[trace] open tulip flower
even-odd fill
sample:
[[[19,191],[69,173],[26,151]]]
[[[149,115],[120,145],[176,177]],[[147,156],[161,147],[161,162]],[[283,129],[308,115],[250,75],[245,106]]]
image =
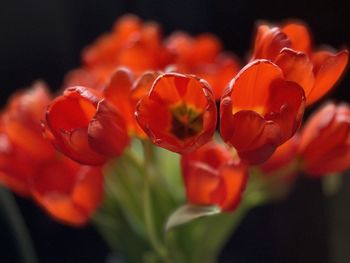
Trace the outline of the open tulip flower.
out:
[[[159,76],[155,81],[149,93],[139,101],[135,114],[138,122],[145,132],[151,139],[154,143],[171,151],[182,153],[191,151],[200,147],[211,139],[215,131],[217,114],[215,102],[212,91],[208,84],[203,80],[190,75],[186,75],[175,73],[167,73]]]
[[[242,69],[238,75],[233,79],[224,93],[221,100],[220,129],[221,135],[224,141],[232,145],[237,151],[239,156],[245,161],[250,164],[258,164],[267,160],[273,153],[277,147],[285,142],[292,137],[300,126],[304,110],[305,95],[303,89],[295,82],[288,81],[284,78],[283,73],[278,66],[267,60],[255,60]]]
[[[44,83],[36,82],[30,89],[16,93],[9,102],[1,117],[0,136],[1,140],[0,163],[0,181],[15,192],[23,196],[31,197],[51,215],[56,219],[72,225],[86,224],[102,200],[103,188],[103,178],[100,166],[92,168],[83,166],[56,152],[49,141],[43,137],[41,121],[44,117],[46,108],[52,99]]]
[[[331,89],[343,73],[348,61],[348,51],[345,49],[338,52],[334,52],[329,48],[313,50],[312,43],[312,38],[307,26],[300,22],[292,22],[285,23],[281,26],[271,26],[267,24],[260,24],[258,27],[251,60],[264,58],[273,62],[281,68],[286,79],[298,83],[304,89],[308,105],[317,101]]]
[[[288,22],[281,26],[259,25],[254,45],[249,62],[241,67],[235,55],[223,49],[223,45],[217,37],[207,32],[194,37],[184,32],[176,32],[163,39],[159,24],[144,22],[131,14],[118,20],[111,32],[105,34],[83,50],[81,66],[67,73],[62,84],[63,92],[53,97],[42,82],[35,83],[32,88],[16,93],[0,113],[0,183],[23,197],[31,198],[55,220],[71,226],[82,226],[90,222],[96,227],[112,249],[121,253],[126,262],[215,262],[225,240],[249,209],[266,202],[284,198],[301,175],[326,181],[330,174],[341,173],[350,168],[350,107],[346,104],[327,104],[302,124],[305,107],[317,101],[334,86],[343,73],[348,61],[348,51],[313,50],[309,28],[299,22]],[[0,188],[0,198],[6,198],[1,193],[6,189]]]

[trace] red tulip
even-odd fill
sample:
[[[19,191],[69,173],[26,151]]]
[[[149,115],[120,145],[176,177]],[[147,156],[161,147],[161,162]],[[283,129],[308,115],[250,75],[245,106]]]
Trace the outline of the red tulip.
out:
[[[211,141],[192,153],[182,155],[181,160],[182,171],[186,192],[187,199],[189,203],[197,205],[217,205],[224,211],[231,211],[235,209],[239,203],[247,181],[248,176],[246,167],[233,159],[229,151],[222,146]]]
[[[116,108],[99,94],[97,92],[84,87],[73,87],[66,90],[63,95],[58,97],[49,105],[46,115],[46,128],[48,136],[53,142],[56,148],[74,160],[83,164],[94,165],[102,165],[106,160],[120,155],[129,142],[125,121]]]
[[[101,203],[103,195],[103,176],[100,167],[94,167],[82,166],[63,156],[61,156],[50,161],[42,163],[36,175],[31,179],[31,191],[36,202],[41,206],[54,218],[59,221],[72,225],[77,226],[85,224],[90,218],[93,213]]]
[[[209,34],[201,34],[196,37],[192,37],[184,32],[175,32],[166,40],[166,44],[169,49],[173,51],[176,55],[175,59],[176,59],[175,63],[183,65],[189,68],[194,68],[199,65],[206,64],[210,64],[214,63],[215,59],[222,49],[222,45],[220,41],[216,36]]]
[[[209,34],[202,34],[194,37],[182,32],[178,32],[171,35],[167,40],[166,46],[175,53],[175,65],[176,71],[189,74],[194,74],[208,81],[213,90],[214,96],[216,100],[220,100],[221,95],[229,82],[237,73],[240,67],[235,56],[222,52],[222,45],[219,39],[213,35]]]
[[[107,80],[114,71],[116,67],[124,66],[129,68],[138,76],[147,70],[161,70],[167,65],[172,63],[173,59],[173,54],[162,44],[162,36],[160,28],[157,23],[144,23],[135,16],[127,15],[118,20],[112,32],[106,34],[101,37],[94,43],[85,49],[82,56],[85,68],[95,75],[102,82]]]
[[[10,188],[18,194],[26,196],[30,194],[29,180],[37,171],[40,162],[51,158],[56,154],[51,144],[42,137],[42,128],[40,122],[44,114],[45,109],[50,100],[50,96],[44,84],[40,82],[36,82],[32,88],[25,91],[17,92],[9,101],[6,108],[2,113],[0,119],[0,181]]]
[[[286,79],[297,82],[304,89],[307,101],[307,104],[311,104],[318,100],[332,88],[344,71],[348,61],[348,51],[345,49],[339,52],[334,52],[328,49],[313,51],[311,43],[311,36],[308,29],[304,24],[297,22],[289,22],[280,27],[263,24],[259,25],[255,42],[253,55],[251,59],[267,59],[277,64],[282,70]]]
[[[143,97],[137,105],[135,114],[138,122],[142,128],[155,144],[171,151],[182,153],[194,150],[209,141],[212,137],[215,131],[216,123],[216,108],[214,98],[211,90],[206,82],[193,76],[174,73],[167,73],[159,76],[155,81],[150,91],[147,96]]]
[[[244,67],[231,82],[224,94],[221,101],[220,126],[221,135],[224,141],[232,145],[237,151],[240,158],[250,164],[258,164],[267,160],[273,153],[277,147],[285,142],[294,135],[300,125],[303,115],[305,98],[303,89],[298,84],[286,80],[278,66],[267,60],[256,60]]]
[[[329,103],[313,115],[302,130],[301,137],[301,142],[299,147],[299,151],[303,161],[305,171],[312,176],[320,176],[336,172],[342,172],[345,170],[350,168],[350,108],[348,105],[344,104],[336,106],[334,103]]]
[[[0,181],[16,193],[25,196],[31,196],[55,218],[70,224],[77,225],[85,223],[101,202],[103,190],[103,179],[100,168],[83,167],[56,152],[49,141],[43,137],[41,123],[50,100],[50,96],[44,84],[38,81],[32,88],[25,91],[16,93],[9,102],[0,119]]]

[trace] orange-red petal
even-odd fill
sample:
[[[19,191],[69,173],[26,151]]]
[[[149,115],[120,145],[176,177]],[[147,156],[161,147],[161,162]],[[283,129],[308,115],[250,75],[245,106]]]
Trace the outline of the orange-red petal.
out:
[[[223,211],[233,211],[238,205],[242,197],[242,194],[245,188],[246,184],[248,180],[248,175],[246,167],[241,164],[232,163],[234,164],[228,164],[221,167],[219,171],[220,177],[220,184],[212,194],[212,200],[220,206]]]
[[[255,39],[254,50],[251,60],[258,59],[266,59],[274,61],[277,56],[283,48],[291,46],[291,43],[286,34],[278,27],[272,27],[266,24],[260,24],[257,29],[257,34]]]
[[[333,104],[328,104],[312,116],[303,129],[301,135],[301,141],[299,149],[303,159],[305,171],[309,174],[315,176],[326,175],[324,174],[335,172],[341,172],[349,168],[350,159],[350,108],[346,105],[337,106]]]
[[[313,65],[308,56],[304,53],[295,51],[291,49],[285,48],[281,52],[276,58],[275,63],[280,67],[283,72],[284,76],[287,80],[293,81],[299,84],[304,90],[306,96],[308,96],[312,90],[314,86],[315,80],[313,70]]]
[[[285,81],[281,79],[276,79],[271,85],[270,91],[272,95],[270,96],[267,107],[268,114],[264,115],[266,120],[270,120],[279,125],[280,130],[281,134],[281,141],[285,141],[292,137],[296,132],[300,126],[302,119],[304,111],[305,105],[305,95],[303,89],[299,85],[294,82],[289,81]]]
[[[130,140],[128,135],[126,126],[125,122],[123,118],[118,111],[116,111],[114,107],[105,100],[101,100],[98,104],[96,112],[94,116],[90,122],[88,128],[88,138],[89,144],[93,150],[99,153],[108,157],[115,157],[121,155],[122,153],[129,143]]]
[[[216,59],[214,63],[210,64],[204,64],[198,67],[195,71],[196,75],[204,79],[209,83],[213,90],[214,96],[216,101],[219,101],[223,94],[224,90],[227,86],[232,78],[239,72],[240,66],[236,59],[232,56],[224,55],[226,54],[220,54]]]
[[[235,162],[231,154],[224,146],[214,142],[210,142],[195,151],[181,156],[181,164],[187,199],[191,203],[199,205],[219,205],[223,211],[233,211],[239,202],[247,181],[247,170],[245,166],[239,163]]]
[[[287,36],[290,41],[292,49],[298,51],[303,52],[308,55],[310,51],[311,53],[311,41],[312,43],[311,35],[308,28],[304,23],[296,21],[292,22],[290,22],[284,25],[281,29]]]
[[[297,83],[286,81],[283,77],[281,70],[274,64],[266,60],[257,60],[249,64],[238,73],[236,77],[232,80],[221,101],[220,126],[221,135],[224,141],[235,147],[240,157],[247,162],[251,164],[257,164],[266,161],[272,154],[277,146],[281,144],[291,137],[296,131],[300,124],[303,113],[305,99],[303,90]]]
[[[48,108],[46,115],[46,128],[53,134],[53,143],[57,149],[76,161],[86,164],[93,165],[99,165],[105,162],[106,157],[94,151],[89,144],[88,139],[88,127],[90,122],[96,111],[97,105],[101,98],[95,92],[83,87],[75,87],[66,90],[63,95],[55,99]]]
[[[216,108],[214,98],[211,90],[207,83],[193,76],[174,73],[166,73],[159,76],[154,83],[148,95],[139,102],[135,113],[138,122],[142,128],[155,144],[175,152],[191,151],[209,141],[215,132],[216,118]]]
[[[283,78],[282,72],[278,66],[267,60],[255,60],[244,67],[236,76],[232,81],[229,86],[230,87],[222,97],[230,96],[232,98],[233,106],[233,112],[236,112],[240,110],[253,110],[263,115],[265,114],[265,106],[271,94],[270,91],[271,83],[278,78]]]
[[[1,130],[0,137],[0,182],[9,188],[16,193],[23,196],[29,196],[30,192],[30,188],[28,183],[30,178],[36,173],[38,166],[36,162],[31,157],[31,155],[18,145],[12,142],[6,134]]]
[[[315,102],[328,92],[334,85],[338,80],[344,71],[348,62],[348,50],[343,50],[335,54],[329,51],[324,50],[317,52],[312,55],[312,59],[314,66],[315,82],[314,87],[312,91],[307,98],[307,102],[309,105]]]
[[[96,167],[94,168],[81,166],[62,156],[57,159],[53,160],[42,165],[40,170],[36,176],[31,180],[32,193],[37,203],[43,207],[49,214],[57,220],[65,223],[78,226],[86,223],[101,202],[103,194],[103,177],[100,168]]]

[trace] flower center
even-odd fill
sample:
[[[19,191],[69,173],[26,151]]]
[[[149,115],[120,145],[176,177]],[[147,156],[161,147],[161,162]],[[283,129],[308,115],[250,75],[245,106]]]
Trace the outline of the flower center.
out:
[[[203,113],[198,111],[192,106],[186,104],[186,103],[182,103],[172,108],[171,113],[172,111],[172,124],[171,133],[179,139],[184,140],[188,138],[192,137],[198,134],[203,128]]]

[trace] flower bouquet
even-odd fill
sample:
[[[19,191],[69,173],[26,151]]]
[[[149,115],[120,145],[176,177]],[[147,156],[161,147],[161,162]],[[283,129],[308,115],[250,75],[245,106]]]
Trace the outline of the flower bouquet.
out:
[[[346,104],[326,103],[302,125],[304,111],[328,92],[340,78],[348,62],[348,50],[334,52],[330,48],[314,49],[308,27],[299,21],[288,21],[279,25],[264,23],[258,25],[252,49],[247,59],[241,61],[233,54],[224,50],[219,39],[210,33],[192,36],[184,32],[176,32],[163,39],[159,25],[153,22],[144,22],[132,15],[126,15],[117,21],[111,32],[104,34],[82,52],[81,66],[67,73],[62,84],[62,91],[53,96],[42,81],[35,82],[30,89],[17,92],[10,98],[0,117],[0,182],[18,195],[31,198],[51,216],[62,223],[77,227],[92,223],[101,234],[112,250],[121,255],[122,262],[215,262],[220,251],[247,211],[266,202],[283,199],[290,191],[296,178],[301,175],[324,180],[326,185],[338,178],[339,174],[350,167],[350,107]],[[14,208],[10,193],[2,188],[0,197],[13,221],[13,227],[17,230],[23,262],[36,262],[29,239]]]

